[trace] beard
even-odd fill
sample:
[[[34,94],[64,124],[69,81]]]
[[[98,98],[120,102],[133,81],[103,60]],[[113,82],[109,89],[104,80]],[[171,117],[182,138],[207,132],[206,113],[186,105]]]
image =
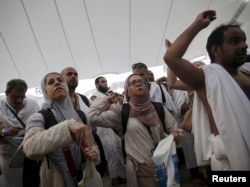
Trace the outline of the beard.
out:
[[[99,86],[99,91],[105,94],[109,89],[108,87],[104,87],[100,85]]]
[[[235,51],[235,53],[233,55],[229,56],[224,56],[223,60],[221,60],[225,63],[223,63],[225,67],[227,67],[231,68],[236,69],[245,63],[247,58],[247,51],[245,50],[237,50],[239,51]],[[222,51],[225,53],[223,50]]]
[[[78,85],[78,82],[76,81],[70,81],[68,85],[69,90],[75,90]]]
[[[238,68],[245,63],[245,60],[240,60],[236,59],[233,61],[230,62],[232,63],[228,63],[227,66],[231,68],[236,69]]]

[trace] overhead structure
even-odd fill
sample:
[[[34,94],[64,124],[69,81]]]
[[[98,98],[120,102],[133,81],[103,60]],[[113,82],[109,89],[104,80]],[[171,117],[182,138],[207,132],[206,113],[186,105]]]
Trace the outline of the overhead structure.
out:
[[[27,81],[29,87],[38,87],[42,78],[47,72],[55,71],[59,71],[67,66],[73,66],[78,70],[80,79],[84,79],[93,78],[100,74],[111,73],[119,74],[130,71],[131,64],[140,61],[146,63],[150,67],[163,65],[163,55],[165,50],[164,43],[164,39],[167,38],[172,41],[190,24],[201,11],[209,9],[213,9],[217,11],[217,19],[206,29],[199,34],[194,40],[185,55],[185,58],[190,59],[200,56],[206,55],[205,45],[208,34],[217,26],[222,23],[227,23],[230,21],[236,21],[242,23],[242,27],[248,38],[247,43],[250,44],[249,40],[250,36],[250,24],[249,20],[250,12],[250,8],[248,1],[238,0],[190,0],[186,1],[178,0],[106,0],[104,1],[96,0],[5,0],[0,0],[0,74],[1,78],[0,93],[5,91],[5,86],[6,82],[13,78],[21,78]]]

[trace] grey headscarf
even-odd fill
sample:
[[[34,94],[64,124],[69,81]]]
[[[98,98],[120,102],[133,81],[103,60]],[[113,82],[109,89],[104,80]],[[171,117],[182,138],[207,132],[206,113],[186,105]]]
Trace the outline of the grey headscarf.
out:
[[[45,103],[43,103],[42,108],[50,108],[54,114],[56,119],[58,123],[72,118],[78,121],[82,122],[81,118],[79,116],[75,110],[71,101],[69,95],[65,98],[59,101],[54,101],[50,99],[47,93],[46,88],[46,80],[48,76],[48,75],[55,74],[59,75],[63,80],[65,80],[64,79],[60,73],[54,72],[52,72],[45,75],[41,82],[41,87],[42,91],[45,101]],[[53,152],[49,154],[50,159],[54,160],[53,161],[62,172],[65,180],[69,187],[70,186],[74,186],[74,183],[68,169],[66,161],[63,154],[62,150],[58,150]],[[81,151],[79,147],[74,143],[70,145],[70,149],[76,166],[80,166],[81,160]],[[67,93],[68,93],[68,87],[65,81],[63,83],[66,89]]]
[[[43,103],[42,108],[51,108],[53,111],[55,115],[57,122],[59,122],[63,121],[67,119],[71,119],[72,118],[78,121],[82,121],[79,116],[75,110],[71,101],[69,95],[64,99],[60,101],[54,101],[49,98],[47,94],[46,87],[46,78],[51,74],[56,74],[60,76],[63,79],[62,75],[56,72],[52,72],[47,74],[46,74],[42,80],[41,85],[42,92],[45,100],[45,103]],[[65,87],[67,90],[67,94],[68,92],[68,87],[65,81],[64,82]]]

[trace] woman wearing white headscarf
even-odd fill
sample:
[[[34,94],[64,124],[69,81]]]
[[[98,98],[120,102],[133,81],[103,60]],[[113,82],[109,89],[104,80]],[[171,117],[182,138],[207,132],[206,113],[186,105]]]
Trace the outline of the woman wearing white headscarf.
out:
[[[126,79],[124,87],[126,98],[130,106],[130,110],[127,125],[126,131],[124,135],[125,147],[125,151],[127,156],[126,161],[127,186],[132,187],[142,186],[146,187],[148,186],[153,187],[160,186],[155,180],[155,173],[154,164],[152,160],[152,152],[156,147],[157,143],[165,137],[165,136],[161,122],[153,105],[151,102],[149,92],[145,82],[138,74],[132,74]],[[106,111],[102,110],[105,108],[111,103],[114,96],[111,95],[100,99],[97,98],[90,108],[89,113],[89,119],[92,125],[103,126],[109,127],[118,130],[122,130],[121,111],[121,107]],[[179,135],[176,121],[164,106],[165,118],[165,125],[167,133],[173,135],[175,140],[179,140]],[[141,172],[143,168],[148,171],[147,176]]]
[[[48,74],[42,79],[41,86],[45,100],[45,102],[42,107],[51,109],[58,123],[46,130],[45,131],[44,118],[41,113],[35,113],[28,119],[26,132],[23,145],[24,151],[27,157],[38,160],[43,160],[40,170],[41,187],[58,187],[56,186],[65,187],[74,187],[76,185],[71,175],[63,152],[63,148],[69,146],[75,166],[79,168],[82,162],[81,151],[83,152],[86,157],[98,162],[99,158],[99,153],[97,147],[94,147],[91,132],[88,126],[83,123],[80,117],[79,117],[72,104],[68,94],[68,87],[62,76],[59,73],[53,72]],[[46,159],[46,155],[48,155],[48,160]],[[48,166],[47,160],[49,163],[49,169]]]

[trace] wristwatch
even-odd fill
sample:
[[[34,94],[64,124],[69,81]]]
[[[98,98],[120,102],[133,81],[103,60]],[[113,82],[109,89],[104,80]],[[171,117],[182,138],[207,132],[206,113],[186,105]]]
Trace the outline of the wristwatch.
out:
[[[1,136],[3,137],[8,136],[8,129],[4,128],[3,128],[1,132]]]

